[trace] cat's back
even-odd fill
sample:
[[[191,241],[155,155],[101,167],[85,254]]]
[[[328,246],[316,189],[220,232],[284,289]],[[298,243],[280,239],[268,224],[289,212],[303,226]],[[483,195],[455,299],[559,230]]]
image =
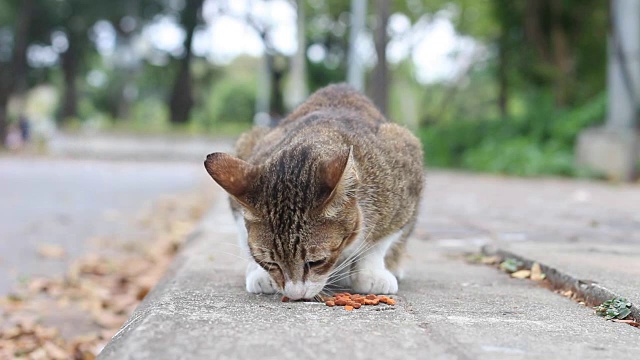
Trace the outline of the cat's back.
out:
[[[321,89],[313,94],[290,114],[273,128],[255,127],[250,131],[242,135],[236,144],[236,152],[239,158],[256,162],[261,162],[270,156],[286,147],[297,146],[301,143],[334,139],[342,139],[352,137],[366,137],[377,132],[380,126],[387,121],[370,100],[352,87],[345,84],[334,84]],[[334,141],[328,141],[334,145],[339,145]]]
[[[328,86],[317,91],[276,126],[270,129],[257,127],[242,136],[236,144],[237,155],[242,159],[255,163],[261,163],[285,148],[312,146],[322,153],[329,153],[342,150],[346,147],[354,146],[356,158],[367,158],[381,162],[396,163],[400,160],[395,157],[409,157],[416,161],[421,160],[422,154],[419,142],[408,130],[387,120],[370,100],[352,87],[345,84],[337,84]]]
[[[315,115],[315,118],[323,120],[332,119],[337,120],[354,117],[360,122],[362,126],[377,126],[387,121],[370,100],[352,87],[346,84],[334,84],[323,88],[314,93],[279,124],[279,126],[286,127],[300,122],[309,121],[309,115]]]

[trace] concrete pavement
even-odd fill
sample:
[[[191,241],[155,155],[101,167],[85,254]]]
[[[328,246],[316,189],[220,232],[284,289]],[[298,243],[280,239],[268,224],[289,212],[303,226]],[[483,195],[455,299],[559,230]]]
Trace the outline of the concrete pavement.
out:
[[[440,172],[429,174],[424,210],[410,245],[411,258],[394,307],[365,307],[351,312],[314,303],[280,303],[279,297],[247,294],[244,290],[244,260],[239,257],[234,226],[224,197],[220,196],[205,220],[175,261],[165,279],[153,290],[100,355],[100,359],[295,359],[302,357],[324,358],[384,358],[399,359],[422,358],[477,359],[538,358],[557,359],[634,359],[640,350],[640,331],[628,325],[604,321],[590,309],[538,286],[533,282],[513,279],[490,267],[466,264],[458,256],[467,251],[478,251],[481,245],[537,240],[542,248],[549,242],[573,244],[577,249],[584,243],[598,239],[610,246],[624,245],[637,249],[637,204],[631,198],[640,191],[636,186],[613,187],[595,183],[560,180],[529,180]],[[594,220],[607,226],[589,226]]]

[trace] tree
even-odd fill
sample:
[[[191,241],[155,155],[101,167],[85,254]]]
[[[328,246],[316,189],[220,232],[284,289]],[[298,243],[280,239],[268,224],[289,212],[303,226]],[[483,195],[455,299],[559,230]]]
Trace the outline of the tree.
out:
[[[169,101],[170,107],[171,121],[174,123],[186,123],[189,119],[189,115],[194,103],[192,91],[191,61],[192,59],[192,44],[194,32],[199,22],[198,17],[203,4],[204,0],[186,0],[185,6],[181,13],[181,23],[187,33],[184,42],[184,55],[180,60],[180,64],[178,72]]]
[[[17,91],[24,91],[26,87],[27,63],[27,50],[30,24],[33,18],[34,0],[21,0],[18,5],[12,9],[17,9],[14,25],[14,39],[9,62],[4,62],[0,60],[0,146],[4,146],[4,142],[7,132],[8,120],[7,107],[10,96]]]
[[[386,49],[388,42],[387,27],[390,14],[390,0],[375,0],[376,20],[376,26],[374,36],[375,48],[377,57],[377,61],[371,77],[370,92],[373,101],[384,115],[387,115],[389,91],[389,74],[386,53]]]

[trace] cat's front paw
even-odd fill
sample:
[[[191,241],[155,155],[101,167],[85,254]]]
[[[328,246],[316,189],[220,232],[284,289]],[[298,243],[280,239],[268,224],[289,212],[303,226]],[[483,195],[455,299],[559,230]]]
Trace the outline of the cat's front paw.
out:
[[[272,294],[277,292],[277,286],[269,274],[261,267],[256,264],[250,264],[247,269],[246,276],[246,290],[251,293],[261,294]]]
[[[359,293],[388,294],[396,294],[398,290],[398,283],[396,278],[392,273],[385,269],[377,269],[373,270],[363,269],[352,275],[352,287],[354,291]]]

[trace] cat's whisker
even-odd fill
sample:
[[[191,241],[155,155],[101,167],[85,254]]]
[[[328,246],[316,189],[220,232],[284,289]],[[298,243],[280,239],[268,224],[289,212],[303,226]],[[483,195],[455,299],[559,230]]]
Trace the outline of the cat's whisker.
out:
[[[373,244],[365,244],[367,239],[371,232],[370,232],[365,239],[354,252],[337,267],[331,272],[329,276],[331,276],[342,271],[345,267],[350,266],[357,261],[362,258],[367,251],[373,247]]]
[[[232,256],[246,261],[251,261],[252,259],[245,257],[241,255],[231,253],[216,249],[217,250],[212,250],[215,252],[213,253],[218,253]]]
[[[363,247],[364,246],[366,246],[366,241],[371,232],[369,232],[354,251],[337,267],[332,270],[329,276],[333,275],[333,274],[338,272],[345,268],[346,266],[350,266],[353,261],[352,260],[360,251]]]
[[[330,280],[330,281],[326,283],[330,285],[336,284],[342,280],[347,278],[357,273],[359,273],[363,271],[361,270],[357,270],[350,272],[339,277],[331,279]]]

